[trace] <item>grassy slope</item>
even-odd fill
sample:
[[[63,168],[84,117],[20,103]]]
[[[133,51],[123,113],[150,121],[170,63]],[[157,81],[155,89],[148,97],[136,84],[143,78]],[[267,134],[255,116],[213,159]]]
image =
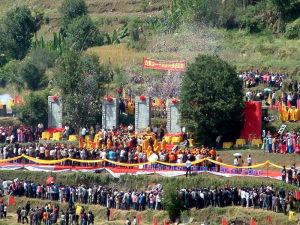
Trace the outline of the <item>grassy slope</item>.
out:
[[[203,39],[209,39],[213,36],[219,36],[221,39],[213,40],[212,44],[218,47],[218,53],[225,59],[236,65],[239,70],[252,69],[262,69],[274,71],[287,71],[291,73],[299,74],[300,68],[298,62],[300,58],[300,40],[287,40],[272,34],[264,34],[250,35],[243,31],[235,31],[213,30],[211,34]],[[170,0],[151,0],[143,7],[144,0],[86,0],[88,7],[89,14],[93,19],[101,30],[110,32],[114,29],[120,28],[126,22],[134,18],[140,17],[163,15],[162,7],[170,5]],[[152,51],[153,43],[150,44],[150,48],[145,52],[140,53],[132,51],[129,55],[134,59],[129,62],[131,67],[140,67],[142,57],[154,57],[164,59],[184,59],[188,61],[192,61],[193,57],[203,51],[194,46],[191,47],[187,45],[194,42],[199,46],[206,46],[208,42],[203,42],[196,37],[203,32],[196,32],[173,44],[177,47],[183,46],[183,48],[173,50]],[[35,10],[42,10],[50,20],[50,23],[42,26],[39,35],[43,35],[46,39],[51,37],[53,32],[58,30],[60,16],[58,10],[63,0],[50,1],[42,0],[18,0],[14,1],[6,0],[0,0],[0,17],[3,17],[11,7],[19,5],[26,5]],[[122,55],[116,59],[116,51],[120,50],[119,46],[106,46],[99,48],[94,48],[91,50],[100,56],[105,58],[104,62],[110,57],[113,66],[127,64],[126,52],[121,45]],[[150,41],[159,42],[164,41],[168,44],[174,41],[174,36],[163,37],[159,36],[150,39]],[[126,70],[130,73],[136,73],[136,71],[132,71]],[[153,47],[161,48],[161,46],[155,46]],[[209,49],[207,53],[212,53]],[[190,23],[186,27],[190,27]],[[118,56],[121,53],[117,52]]]
[[[168,4],[169,0],[151,0],[144,10],[142,6],[143,0],[85,0],[87,4],[88,8],[88,13],[96,23],[102,31],[111,31],[122,26],[122,22],[137,17],[141,17],[159,15],[162,13],[162,6]],[[18,0],[14,1],[8,0],[0,0],[0,17],[3,17],[7,11],[11,8],[15,6],[20,6],[24,5],[29,7],[33,10],[38,10],[44,12],[44,17],[50,19],[50,23],[42,27],[39,34],[47,38],[51,37],[51,33],[58,30],[60,14],[59,16],[59,8],[63,1],[63,0],[48,1],[46,0]]]
[[[258,224],[263,225],[268,224],[267,216],[271,216],[274,225],[296,224],[296,222],[288,221],[288,217],[281,214],[275,213],[268,211],[260,210],[246,209],[239,207],[228,207],[224,208],[208,208],[201,210],[197,210],[193,209],[188,212],[184,212],[182,219],[189,221],[191,222],[185,224],[197,224],[209,221],[213,224],[220,224],[222,218],[225,218],[228,222],[236,219],[240,222],[244,222],[249,223],[251,218],[254,218]],[[133,211],[124,211],[118,210],[114,211],[114,219],[110,222],[105,221],[106,209],[100,206],[94,206],[84,205],[85,210],[92,210],[96,217],[95,219],[96,225],[113,224],[115,225],[124,224],[124,220],[128,217],[132,219],[137,213],[141,214],[142,220],[143,225],[153,224],[152,221],[153,216],[157,217],[159,224],[161,224],[165,219],[169,219],[165,211],[156,211],[148,210],[141,212]],[[0,224],[7,224],[15,225],[16,218],[15,211],[17,206],[23,206],[27,202],[27,198],[20,198],[16,197],[16,206],[9,207],[9,218],[6,220],[0,222]],[[47,203],[49,201],[41,200],[30,199],[31,207],[35,208],[36,206],[40,206]],[[61,208],[65,210],[67,206],[66,204],[61,204]]]
[[[292,74],[300,74],[299,58],[300,60],[300,40],[288,40],[282,37],[277,37],[276,35],[268,34],[254,34],[250,35],[243,31],[228,31],[220,30],[219,32],[223,35],[226,41],[224,45],[225,48],[221,55],[226,58],[231,62],[237,65],[238,70],[259,69],[263,69],[275,72],[279,71],[284,72],[289,72]]]

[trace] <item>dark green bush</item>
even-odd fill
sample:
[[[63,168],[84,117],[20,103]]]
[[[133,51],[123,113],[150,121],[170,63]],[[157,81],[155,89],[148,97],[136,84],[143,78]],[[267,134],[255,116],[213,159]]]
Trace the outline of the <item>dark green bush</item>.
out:
[[[300,37],[300,18],[296,20],[292,23],[287,25],[286,28],[285,37],[289,39],[296,39]]]

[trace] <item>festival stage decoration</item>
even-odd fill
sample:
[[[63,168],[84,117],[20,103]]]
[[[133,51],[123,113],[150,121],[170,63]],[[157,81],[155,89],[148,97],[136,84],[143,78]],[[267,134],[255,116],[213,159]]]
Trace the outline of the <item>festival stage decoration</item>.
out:
[[[52,96],[52,100],[55,101],[57,101],[58,97],[57,99],[57,96],[53,95],[55,96]]]
[[[22,155],[15,157],[7,159],[0,160],[0,163],[11,162],[12,162],[19,159],[24,158],[32,162],[40,164],[44,164],[49,165],[54,164],[58,164],[62,163],[66,161],[70,161],[84,163],[97,163],[106,162],[119,166],[130,167],[134,167],[144,165],[153,164],[150,161],[142,163],[133,163],[135,164],[127,163],[123,163],[112,161],[107,159],[93,160],[83,160],[79,159],[67,158],[56,160],[46,160],[38,159],[22,154]],[[217,165],[219,165],[223,167],[241,169],[250,169],[262,167],[270,165],[276,168],[282,169],[283,167],[279,165],[273,163],[268,160],[262,163],[250,166],[241,166],[243,167],[235,166],[219,162],[208,158],[203,158],[205,159],[197,160],[192,162],[192,165],[196,165],[206,161],[209,161]],[[167,166],[181,167],[185,167],[185,163],[170,163],[158,161],[156,159],[155,163]]]
[[[249,101],[251,102],[246,102],[246,105],[244,111],[244,126],[241,132],[241,138],[248,140],[246,139],[248,139],[250,135],[255,135],[256,138],[260,138],[261,134],[262,124],[262,104],[261,102]]]
[[[172,103],[176,104],[176,102],[177,104],[179,100],[177,98],[173,98],[172,101]]]
[[[184,61],[171,61],[157,60],[146,58],[144,58],[144,60],[143,67],[145,68],[161,70],[174,71],[185,71],[186,67],[186,62]]]
[[[140,96],[140,100],[143,101],[147,100],[146,99],[146,97],[144,96]]]
[[[153,163],[157,162],[158,158],[159,157],[155,154],[153,154],[149,156],[148,161],[152,163]]]
[[[107,102],[111,102],[112,100],[112,98],[111,97],[107,97],[106,100]]]

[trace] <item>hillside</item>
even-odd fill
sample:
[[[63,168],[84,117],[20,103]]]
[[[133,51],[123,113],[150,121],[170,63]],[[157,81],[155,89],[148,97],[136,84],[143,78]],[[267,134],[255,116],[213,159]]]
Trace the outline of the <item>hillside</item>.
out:
[[[173,34],[167,34],[159,32],[154,32],[141,44],[144,48],[139,51],[133,50],[127,50],[126,44],[128,40],[124,38],[122,46],[112,45],[100,47],[95,47],[89,50],[100,56],[100,61],[110,65],[111,67],[122,66],[128,75],[142,74],[141,68],[142,58],[147,57],[169,60],[185,60],[191,63],[195,56],[200,53],[216,54],[237,66],[237,70],[257,69],[276,72],[288,72],[295,75],[300,74],[300,67],[298,63],[300,59],[300,40],[289,40],[280,35],[269,32],[263,32],[252,34],[244,30],[235,29],[233,30],[211,28],[204,23],[200,26],[189,22],[184,24]],[[129,23],[137,18],[144,20],[148,18],[152,19],[156,17],[161,18],[164,14],[164,8],[169,10],[172,0],[86,0],[89,15],[101,32],[110,32],[120,29],[125,24]],[[42,36],[47,40],[52,38],[52,33],[59,31],[60,19],[59,8],[63,1],[59,0],[55,1],[38,0],[14,1],[4,0],[0,2],[0,17],[3,17],[8,10],[15,6],[26,5],[35,11],[44,13],[44,22],[37,34],[38,38]],[[151,76],[152,71],[145,70],[144,73]]]
[[[96,23],[101,30],[109,32],[113,30],[121,27],[124,22],[137,17],[141,18],[149,16],[158,16],[162,14],[163,6],[167,6],[170,4],[170,0],[154,0],[150,1],[146,0],[85,0],[88,7],[88,13]],[[7,11],[13,7],[18,6],[28,6],[32,11],[36,11],[43,12],[45,18],[49,19],[49,24],[44,24],[38,35],[42,35],[47,38],[47,37],[51,37],[51,33],[59,30],[60,16],[59,12],[59,8],[64,0],[49,1],[45,0],[18,0],[16,1],[4,0],[0,2],[0,17],[3,17]]]

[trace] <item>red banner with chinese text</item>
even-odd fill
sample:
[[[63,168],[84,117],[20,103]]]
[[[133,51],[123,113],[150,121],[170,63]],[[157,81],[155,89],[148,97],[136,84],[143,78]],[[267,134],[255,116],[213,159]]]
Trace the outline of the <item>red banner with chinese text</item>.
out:
[[[144,58],[143,67],[145,68],[161,70],[176,71],[185,71],[186,67],[186,62],[184,61],[171,61],[155,60],[147,58]]]

